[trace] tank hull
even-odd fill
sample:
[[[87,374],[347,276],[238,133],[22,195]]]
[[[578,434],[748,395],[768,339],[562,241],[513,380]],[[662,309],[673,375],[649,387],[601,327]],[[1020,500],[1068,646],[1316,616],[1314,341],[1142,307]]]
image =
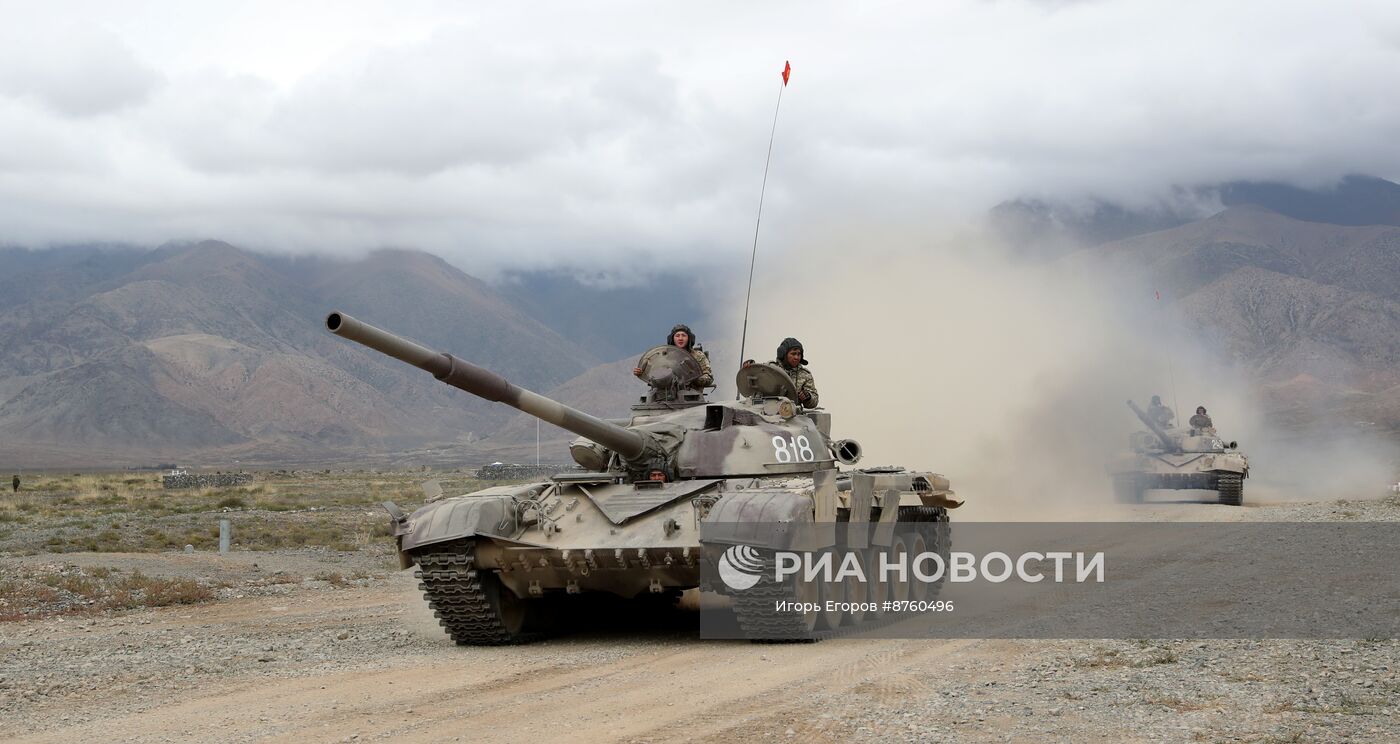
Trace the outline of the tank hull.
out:
[[[1235,451],[1219,452],[1145,453],[1125,455],[1109,463],[1106,469],[1113,481],[1116,499],[1123,503],[1137,503],[1142,501],[1146,490],[1203,490],[1216,491],[1218,503],[1234,506],[1242,505],[1244,481],[1248,477],[1249,465],[1246,456]]]
[[[401,565],[417,567],[423,593],[448,634],[460,644],[481,645],[528,642],[549,631],[542,623],[545,615],[559,616],[558,605],[573,595],[608,594],[626,598],[674,598],[683,590],[702,587],[701,556],[725,549],[732,541],[702,541],[701,526],[710,523],[824,522],[850,521],[853,507],[858,521],[879,521],[884,508],[894,507],[897,521],[947,521],[946,508],[959,505],[942,475],[921,472],[843,473],[831,470],[809,476],[691,480],[662,483],[621,483],[603,473],[594,478],[579,475],[437,499],[394,523]],[[792,629],[773,629],[775,639],[788,639]],[[820,547],[772,544],[766,547]]]

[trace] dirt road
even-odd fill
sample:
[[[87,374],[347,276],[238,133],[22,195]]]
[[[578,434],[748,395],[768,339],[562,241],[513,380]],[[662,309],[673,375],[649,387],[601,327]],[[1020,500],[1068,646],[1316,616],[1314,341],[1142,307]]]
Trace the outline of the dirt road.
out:
[[[839,640],[810,645],[761,645],[697,640],[693,630],[669,627],[600,629],[524,647],[476,648],[452,646],[425,609],[409,574],[386,574],[347,588],[311,581],[274,586],[278,593],[238,597],[203,605],[0,624],[0,719],[5,740],[28,742],[107,741],[675,741],[744,741],[762,737],[798,741],[903,740],[1011,741],[1070,740],[1394,741],[1400,734],[1400,646],[1394,641],[1207,641]],[[1356,517],[1375,518],[1391,506],[1362,506]]]

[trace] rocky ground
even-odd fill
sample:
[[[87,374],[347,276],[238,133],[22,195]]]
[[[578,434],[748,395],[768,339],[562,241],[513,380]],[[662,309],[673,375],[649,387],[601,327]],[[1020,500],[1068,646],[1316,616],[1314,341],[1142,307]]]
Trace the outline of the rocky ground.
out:
[[[217,553],[0,555],[0,579],[48,571],[138,571],[152,577],[200,579],[217,590],[214,601],[157,608],[59,615],[0,623],[0,738],[17,741],[511,741],[546,737],[560,741],[733,741],[766,738],[799,741],[951,740],[956,741],[1393,741],[1400,737],[1400,645],[1392,639],[1312,641],[1194,640],[840,640],[792,646],[697,640],[685,614],[620,626],[619,608],[592,619],[586,632],[523,647],[475,648],[452,646],[426,610],[408,573],[398,572],[386,550],[299,550]],[[1148,519],[1400,520],[1400,501],[1388,500],[1272,505],[1232,510],[1207,505],[1163,504],[1141,507]]]

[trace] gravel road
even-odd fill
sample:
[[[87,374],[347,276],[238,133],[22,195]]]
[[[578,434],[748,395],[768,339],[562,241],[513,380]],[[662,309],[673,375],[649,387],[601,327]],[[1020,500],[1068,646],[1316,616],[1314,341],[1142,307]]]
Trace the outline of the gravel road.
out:
[[[793,646],[704,641],[672,621],[649,627],[614,628],[607,618],[585,633],[523,647],[475,648],[452,646],[428,613],[409,574],[393,570],[384,552],[336,553],[289,551],[228,556],[83,554],[0,556],[0,576],[45,565],[111,566],[155,575],[216,577],[226,586],[219,601],[198,605],[0,623],[0,719],[6,741],[520,741],[745,741],[760,738],[800,741],[952,740],[957,741],[1394,741],[1400,738],[1400,644],[1393,640],[1287,641],[840,640]],[[1400,504],[1388,501],[1272,505],[1238,510],[1182,505],[1144,507],[1144,516],[1161,519],[1396,520]],[[329,571],[356,578],[335,582],[311,578]]]

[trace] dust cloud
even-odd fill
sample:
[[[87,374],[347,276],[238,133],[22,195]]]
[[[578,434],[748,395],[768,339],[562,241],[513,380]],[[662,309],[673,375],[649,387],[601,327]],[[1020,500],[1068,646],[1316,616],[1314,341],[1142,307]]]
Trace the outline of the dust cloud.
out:
[[[967,503],[959,512],[963,519],[1019,521],[1132,519],[1132,509],[1114,504],[1105,462],[1126,450],[1128,433],[1143,428],[1124,402],[1131,398],[1144,408],[1155,393],[1187,419],[1198,405],[1207,405],[1224,439],[1236,439],[1252,461],[1245,501],[1377,496],[1393,476],[1377,441],[1325,447],[1326,435],[1269,432],[1247,373],[1209,354],[1141,282],[1108,276],[1093,261],[1027,261],[971,229],[945,241],[914,243],[900,236],[832,235],[770,258],[759,255],[745,357],[770,361],[784,336],[802,341],[825,408],[833,415],[833,436],[859,439],[866,451],[861,467],[894,464],[944,473]],[[710,323],[723,329],[742,327],[743,286]],[[718,379],[728,383],[718,394],[734,393],[723,370],[737,367],[738,352],[712,349]],[[737,332],[724,345],[738,349]]]

